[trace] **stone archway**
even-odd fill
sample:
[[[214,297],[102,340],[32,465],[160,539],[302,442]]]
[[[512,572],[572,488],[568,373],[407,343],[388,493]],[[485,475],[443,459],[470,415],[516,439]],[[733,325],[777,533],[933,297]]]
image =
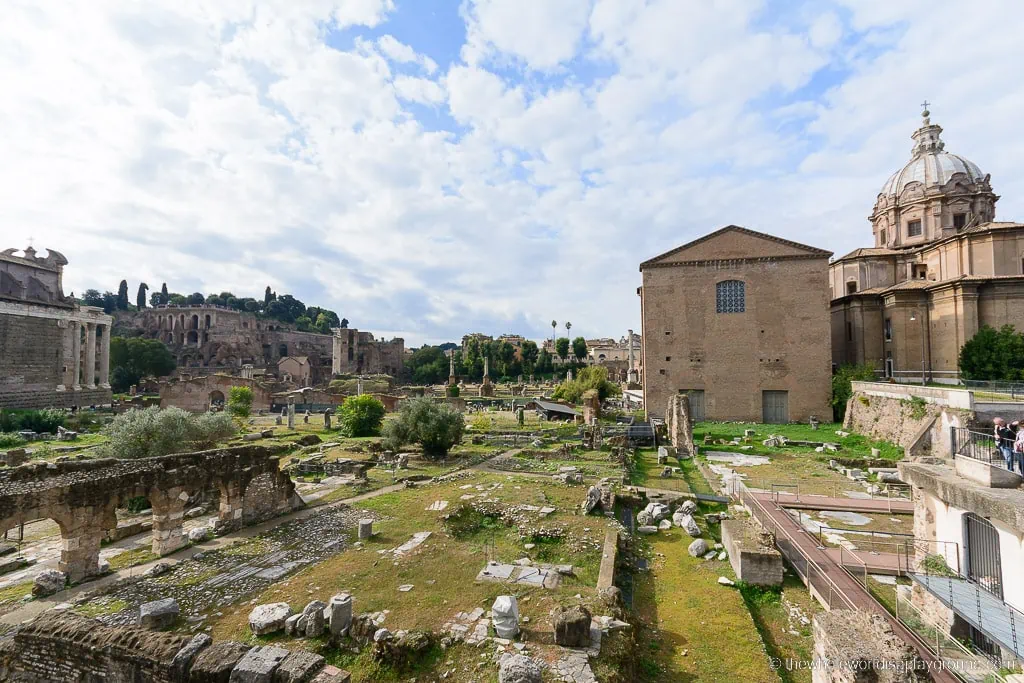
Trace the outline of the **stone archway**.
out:
[[[212,390],[209,395],[209,406],[211,409],[216,408],[223,408],[225,404],[226,400],[224,393],[218,390]]]
[[[103,506],[76,509],[72,515],[67,508],[53,509],[53,506],[28,511],[24,513],[0,520],[0,534],[22,526],[47,521],[56,523],[61,539],[61,552],[58,564],[58,570],[68,575],[70,582],[75,583],[89,577],[99,574],[99,554],[102,541],[108,529],[116,528],[117,522],[113,502]]]

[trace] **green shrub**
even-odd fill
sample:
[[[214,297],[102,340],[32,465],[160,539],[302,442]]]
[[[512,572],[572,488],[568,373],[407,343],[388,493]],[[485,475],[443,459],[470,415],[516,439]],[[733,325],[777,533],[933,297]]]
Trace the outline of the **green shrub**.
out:
[[[64,426],[67,414],[64,410],[48,408],[39,410],[0,410],[0,432],[33,431],[39,433],[56,433],[58,427]]]
[[[246,418],[250,416],[253,399],[253,392],[251,388],[246,386],[235,386],[230,389],[227,404],[227,410],[233,417]]]
[[[26,443],[26,442],[18,433],[0,432],[0,449],[18,448]]]
[[[455,539],[464,539],[483,529],[500,527],[501,523],[495,518],[487,516],[467,503],[462,503],[456,509],[444,517],[443,525],[447,533]]]
[[[128,459],[163,456],[172,453],[209,449],[218,442],[235,434],[236,428],[230,416],[225,413],[205,413],[197,416],[175,407],[163,409],[153,407],[142,410],[134,409],[117,416],[103,431],[110,439],[100,448],[104,456]]]
[[[844,365],[838,368],[832,377],[832,388],[831,401],[834,417],[837,422],[842,422],[845,416],[847,403],[852,395],[852,381],[871,381],[875,379],[875,373],[873,367],[867,364],[860,365]]]
[[[604,400],[620,393],[620,388],[615,384],[609,381],[607,368],[599,366],[592,366],[581,369],[572,381],[566,381],[559,385],[553,393],[553,398],[571,403],[579,403],[584,393],[590,389],[597,390],[600,400]]]
[[[373,396],[365,394],[346,399],[337,410],[339,417],[339,424],[344,435],[350,437],[376,436],[380,434],[386,410],[382,402]]]
[[[126,510],[133,514],[139,513],[152,508],[152,506],[148,498],[144,496],[139,496],[128,499],[125,505]]]
[[[396,419],[388,423],[384,429],[385,447],[396,450],[409,443],[419,443],[422,447],[425,456],[432,458],[442,458],[446,456],[450,448],[461,441],[465,425],[462,414],[447,405],[435,403],[430,398],[416,398],[404,402]]]

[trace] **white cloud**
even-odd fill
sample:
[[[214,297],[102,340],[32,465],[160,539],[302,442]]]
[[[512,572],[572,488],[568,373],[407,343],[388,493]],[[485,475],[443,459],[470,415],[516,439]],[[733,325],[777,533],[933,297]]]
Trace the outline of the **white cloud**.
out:
[[[576,53],[590,13],[590,0],[469,0],[465,10],[467,18],[467,41],[462,55],[469,63],[474,63],[494,52],[504,54],[524,62],[531,68],[541,70],[550,69],[573,58]]]
[[[992,173],[1002,218],[1024,218],[1024,179],[1015,170],[1024,146],[1017,129],[1024,93],[1015,88],[1024,50],[1012,27],[1024,23],[1024,6],[1014,0],[994,0],[965,11],[961,5],[838,0],[797,5],[769,0],[468,1],[466,43],[447,47],[458,61],[439,65],[386,21],[397,11],[415,11],[387,0],[235,0],[215,4],[185,0],[38,3],[14,0],[0,24],[0,131],[0,214],[7,246],[52,246],[68,255],[67,289],[113,288],[121,278],[184,291],[260,293],[265,285],[335,309],[359,328],[405,335],[410,342],[449,340],[469,331],[544,333],[550,318],[569,319],[584,336],[618,334],[638,323],[638,262],[730,222],[844,252],[871,239],[865,218],[885,177],[907,160],[919,102],[927,96],[949,146]],[[357,36],[351,49],[338,49],[328,36],[340,27]],[[375,27],[379,38],[358,37],[362,27]]]

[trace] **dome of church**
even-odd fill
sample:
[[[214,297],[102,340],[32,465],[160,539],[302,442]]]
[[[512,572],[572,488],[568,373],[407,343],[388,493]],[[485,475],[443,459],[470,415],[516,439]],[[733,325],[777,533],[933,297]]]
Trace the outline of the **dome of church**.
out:
[[[912,136],[915,141],[912,160],[891,176],[881,189],[880,194],[888,196],[901,194],[907,185],[916,181],[927,187],[944,186],[957,173],[964,174],[969,182],[980,182],[985,176],[976,164],[960,156],[944,151],[945,144],[940,137],[942,131],[941,127],[930,123],[929,111],[925,109],[923,125]]]

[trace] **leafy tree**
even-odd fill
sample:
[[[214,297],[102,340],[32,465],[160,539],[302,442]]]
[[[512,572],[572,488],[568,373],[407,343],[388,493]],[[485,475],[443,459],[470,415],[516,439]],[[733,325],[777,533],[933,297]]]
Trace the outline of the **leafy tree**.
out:
[[[567,401],[571,403],[578,403],[586,391],[593,389],[597,390],[599,396],[602,401],[609,397],[620,393],[619,386],[607,380],[608,374],[607,368],[600,366],[589,366],[581,369],[576,377],[571,381],[565,381],[556,388],[552,395],[555,399]]]
[[[118,392],[127,391],[131,385],[136,384],[145,376],[154,376],[159,377],[169,375],[175,368],[175,359],[163,343],[155,339],[112,337],[110,347],[111,384],[113,389]]]
[[[570,350],[570,340],[566,337],[559,337],[555,343],[555,350],[559,357],[564,361],[568,359]]]
[[[118,306],[118,296],[112,292],[107,291],[102,294],[102,306],[105,313],[110,314],[117,310]]]
[[[512,376],[516,368],[516,349],[510,342],[502,340],[497,342],[495,352],[496,359],[500,373],[504,376]]]
[[[251,414],[251,410],[253,399],[253,392],[251,388],[247,386],[235,386],[230,389],[227,404],[227,410],[231,415],[241,418],[247,418]]]
[[[274,297],[272,293],[271,287],[268,285],[265,290],[264,299],[264,309],[268,306]]]
[[[465,425],[462,414],[446,404],[436,403],[430,398],[423,397],[404,401],[396,419],[391,421],[384,427],[385,447],[396,450],[409,443],[418,443],[423,447],[424,456],[437,459],[445,457],[452,446],[461,441]]]
[[[140,283],[137,295],[136,305],[139,310],[146,308],[146,295],[149,288],[148,284],[144,283]]]
[[[841,423],[844,418],[848,401],[852,395],[852,381],[870,381],[875,379],[874,369],[868,363],[860,365],[844,365],[838,368],[832,377],[831,398],[831,403],[835,420]]]
[[[413,381],[418,384],[435,384],[443,382],[447,379],[449,371],[449,361],[446,355],[437,346],[423,346],[412,353],[406,361],[405,366]]]
[[[578,337],[572,340],[572,351],[573,355],[576,359],[581,361],[587,357],[587,353],[588,351],[586,341],[583,337]]]
[[[551,355],[545,347],[539,351],[538,357],[534,371],[541,374],[551,373],[553,370],[553,360]]]
[[[186,300],[189,305],[198,306],[204,304],[205,298],[203,294],[198,292],[194,292],[186,297]]]
[[[84,291],[80,300],[83,305],[99,307],[103,307],[103,296],[97,289],[88,289]]]
[[[308,332],[312,330],[313,326],[313,321],[307,316],[304,315],[299,317],[295,320],[295,324],[298,330]]]
[[[168,296],[168,303],[178,306],[183,306],[187,304],[187,300],[185,296],[178,293],[170,293]]]
[[[469,378],[474,379],[482,377],[483,367],[483,354],[479,338],[475,337],[471,337],[467,342],[463,362],[466,374]]]
[[[453,342],[447,342],[442,344],[438,348],[445,352],[461,348],[459,345]]]
[[[109,440],[99,448],[105,456],[127,459],[154,457],[190,450],[204,450],[235,434],[236,429],[230,415],[223,413],[207,413],[195,415],[175,407],[163,409],[152,407],[144,410],[133,409],[115,417],[103,430]]]
[[[344,435],[350,437],[376,436],[380,434],[385,414],[385,407],[381,401],[371,395],[366,394],[347,398],[337,410],[341,429]]]
[[[523,369],[528,374],[532,374],[537,364],[539,352],[537,344],[531,340],[525,340],[521,346],[520,353]]]
[[[160,300],[161,304],[165,305],[169,303],[169,297],[167,285],[166,283],[163,283],[160,294],[161,299]]]
[[[341,329],[347,329],[349,324],[349,322],[346,318],[342,318],[339,325]]]
[[[974,336],[964,344],[961,350],[959,361],[961,371],[965,378],[973,380],[1020,381],[1024,378],[1024,334],[1017,333],[1012,325],[1006,325],[997,331],[989,326],[982,326]]]
[[[127,310],[129,305],[128,292],[128,285],[126,280],[122,280],[119,285],[116,301],[116,309],[121,310]]]
[[[254,300],[249,300],[247,299],[244,305],[244,311],[251,313],[257,313],[262,310],[262,306],[261,302]]]

